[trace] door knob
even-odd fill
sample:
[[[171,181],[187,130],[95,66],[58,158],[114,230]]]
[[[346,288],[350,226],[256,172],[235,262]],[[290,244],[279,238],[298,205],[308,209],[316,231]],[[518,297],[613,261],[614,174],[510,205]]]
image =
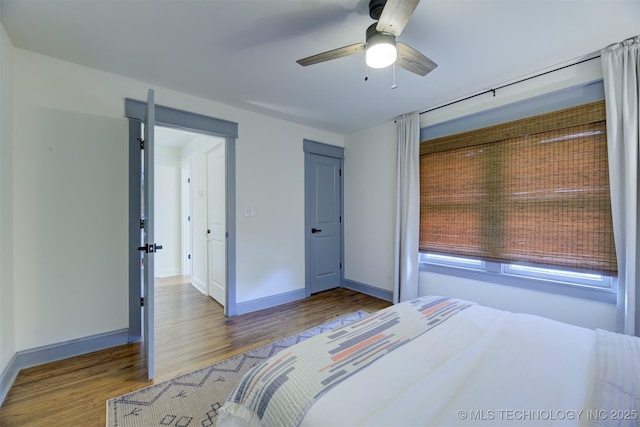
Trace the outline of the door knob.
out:
[[[144,251],[146,253],[154,253],[158,250],[164,249],[162,245],[152,244],[145,244],[145,246],[143,246],[136,248],[140,251]]]
[[[311,231],[311,233],[315,233],[323,231],[320,229],[312,228]]]

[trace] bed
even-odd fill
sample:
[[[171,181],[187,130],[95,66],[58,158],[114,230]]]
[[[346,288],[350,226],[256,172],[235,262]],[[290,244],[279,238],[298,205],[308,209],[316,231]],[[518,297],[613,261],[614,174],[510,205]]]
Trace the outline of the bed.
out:
[[[497,310],[463,300],[434,296],[427,296],[388,307],[357,322],[314,337],[285,350],[252,369],[235,388],[221,409],[218,423],[219,427],[258,426],[439,426],[550,425],[569,426],[603,425],[640,426],[640,338],[574,326],[536,316]]]

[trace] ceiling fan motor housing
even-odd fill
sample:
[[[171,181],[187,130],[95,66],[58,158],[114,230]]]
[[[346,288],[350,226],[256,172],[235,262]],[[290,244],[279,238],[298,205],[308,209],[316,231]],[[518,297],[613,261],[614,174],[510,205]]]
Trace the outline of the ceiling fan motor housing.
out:
[[[396,40],[395,35],[384,32],[381,32],[376,29],[376,25],[375,23],[368,27],[366,32],[365,55],[366,65],[372,68],[384,68],[394,63],[395,63],[397,57]]]
[[[370,0],[369,7],[370,17],[375,20],[379,20],[387,0]]]
[[[376,29],[376,22],[367,28],[366,33],[366,45],[371,45],[375,44],[382,43],[390,44],[395,46],[396,42],[396,39],[394,35],[386,32],[381,32]]]

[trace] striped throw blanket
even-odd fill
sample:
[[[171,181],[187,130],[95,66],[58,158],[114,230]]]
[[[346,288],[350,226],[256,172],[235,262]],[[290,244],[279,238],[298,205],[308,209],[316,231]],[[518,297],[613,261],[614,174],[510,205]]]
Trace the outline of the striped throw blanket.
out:
[[[470,302],[441,297],[422,297],[386,308],[359,321],[311,338],[278,354],[249,371],[232,392],[220,413],[218,421],[221,425],[226,417],[239,418],[250,426],[295,426],[299,424],[312,404],[333,386],[383,356],[441,323],[451,316],[474,304]]]

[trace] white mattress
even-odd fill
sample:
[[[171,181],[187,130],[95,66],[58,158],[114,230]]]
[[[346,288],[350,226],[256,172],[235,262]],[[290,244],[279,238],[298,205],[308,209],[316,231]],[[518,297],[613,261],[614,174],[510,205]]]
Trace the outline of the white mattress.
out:
[[[563,426],[586,425],[593,387],[595,332],[535,316],[510,313],[474,305],[450,318],[442,324],[355,374],[319,399],[303,419],[302,426],[467,426],[526,425]]]

